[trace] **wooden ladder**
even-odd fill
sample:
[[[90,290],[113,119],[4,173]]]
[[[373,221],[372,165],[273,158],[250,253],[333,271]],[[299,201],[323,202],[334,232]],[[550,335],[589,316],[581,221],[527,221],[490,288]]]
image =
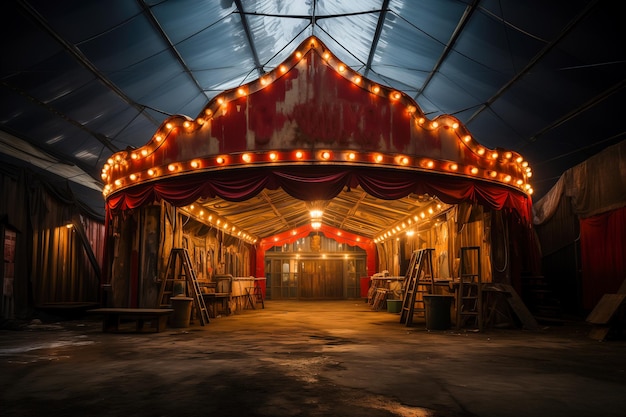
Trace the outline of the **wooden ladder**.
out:
[[[459,329],[470,324],[480,331],[483,331],[482,284],[481,253],[479,246],[461,247],[459,274],[459,284],[456,305],[456,328]]]
[[[434,284],[432,254],[435,249],[421,249],[413,252],[410,260],[409,267],[405,276],[402,306],[400,322],[408,326],[412,324],[414,313],[421,313],[425,318],[425,305],[423,297],[424,294],[430,294],[434,293]]]
[[[187,250],[183,248],[172,248],[170,254],[165,272],[165,276],[162,282],[159,297],[159,307],[163,308],[170,305],[170,298],[174,293],[177,284],[186,284],[186,289],[182,289],[182,294],[191,296],[199,319],[202,326],[210,322],[209,314],[194,270]]]

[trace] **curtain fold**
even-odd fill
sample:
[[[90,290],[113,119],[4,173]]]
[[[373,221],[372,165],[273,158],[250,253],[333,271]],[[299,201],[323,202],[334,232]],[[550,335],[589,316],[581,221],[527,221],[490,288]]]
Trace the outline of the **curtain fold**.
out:
[[[620,209],[587,218],[580,218],[581,252],[583,296],[583,307],[590,311],[605,293],[615,293],[626,278],[626,236],[624,232],[626,228],[626,206]]]
[[[422,172],[379,169],[350,168],[334,166],[290,166],[292,167],[253,168],[230,170],[182,176],[152,183],[143,184],[124,190],[109,197],[106,202],[110,211],[133,209],[157,201],[164,200],[176,206],[191,204],[199,198],[212,198],[217,196],[229,201],[243,201],[253,197],[266,188],[273,189],[281,188],[294,198],[305,201],[322,200],[329,200],[335,197],[346,187],[360,186],[369,194],[381,199],[390,200],[398,199],[413,193],[435,196],[445,203],[457,204],[463,201],[480,204],[491,209],[499,210],[508,209],[517,213],[524,224],[530,224],[531,218],[532,203],[529,197],[516,190],[467,178],[436,175]]]

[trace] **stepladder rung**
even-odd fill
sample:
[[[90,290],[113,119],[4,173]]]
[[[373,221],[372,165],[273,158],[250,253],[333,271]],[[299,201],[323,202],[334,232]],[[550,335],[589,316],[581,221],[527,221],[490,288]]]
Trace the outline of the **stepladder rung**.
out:
[[[483,289],[482,278],[482,267],[481,248],[478,246],[469,246],[465,247],[461,247],[458,275],[456,327],[459,329],[468,325],[475,326],[481,332],[483,328],[483,310],[482,293]]]
[[[200,287],[187,250],[182,248],[173,248],[170,253],[165,273],[166,278],[162,282],[159,298],[159,306],[169,305],[169,298],[174,292],[174,285],[184,283],[186,284],[182,293],[189,296],[193,299],[193,305],[202,326],[210,322],[209,316]]]
[[[404,286],[402,308],[400,320],[407,326],[412,325],[414,314],[424,314],[425,311],[423,298],[423,294],[430,294],[434,292],[434,287],[432,253],[435,249],[422,249],[413,251],[405,277]]]

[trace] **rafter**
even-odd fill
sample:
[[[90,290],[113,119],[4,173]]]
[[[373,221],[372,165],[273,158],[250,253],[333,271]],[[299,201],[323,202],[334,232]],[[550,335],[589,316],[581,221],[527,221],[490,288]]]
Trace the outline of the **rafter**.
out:
[[[241,0],[235,0],[235,4],[237,9],[240,16],[240,20],[250,48],[255,66],[259,75],[262,76],[265,72],[264,68],[260,62],[258,54],[254,40],[251,33],[246,14]]]
[[[388,10],[389,0],[383,0],[383,4],[382,4],[377,25],[370,50],[368,58],[364,72],[364,76],[368,76],[376,51],[379,40],[381,35],[385,20],[386,16]]]

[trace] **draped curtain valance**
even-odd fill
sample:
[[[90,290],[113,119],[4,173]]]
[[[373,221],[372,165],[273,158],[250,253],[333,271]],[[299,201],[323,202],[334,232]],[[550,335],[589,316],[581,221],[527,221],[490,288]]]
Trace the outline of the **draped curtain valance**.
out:
[[[293,166],[277,168],[255,168],[215,171],[141,184],[113,194],[106,200],[110,211],[117,211],[131,209],[157,201],[164,200],[176,206],[188,205],[201,198],[212,198],[217,197],[234,202],[247,200],[255,196],[264,189],[282,189],[294,198],[305,201],[322,200],[329,200],[335,197],[345,188],[355,188],[359,185],[367,193],[380,199],[391,200],[402,198],[412,193],[435,196],[445,203],[457,204],[463,201],[480,204],[486,207],[498,210],[509,209],[517,213],[525,224],[530,224],[532,203],[527,196],[516,190],[467,178],[448,176],[411,171],[323,166]]]

